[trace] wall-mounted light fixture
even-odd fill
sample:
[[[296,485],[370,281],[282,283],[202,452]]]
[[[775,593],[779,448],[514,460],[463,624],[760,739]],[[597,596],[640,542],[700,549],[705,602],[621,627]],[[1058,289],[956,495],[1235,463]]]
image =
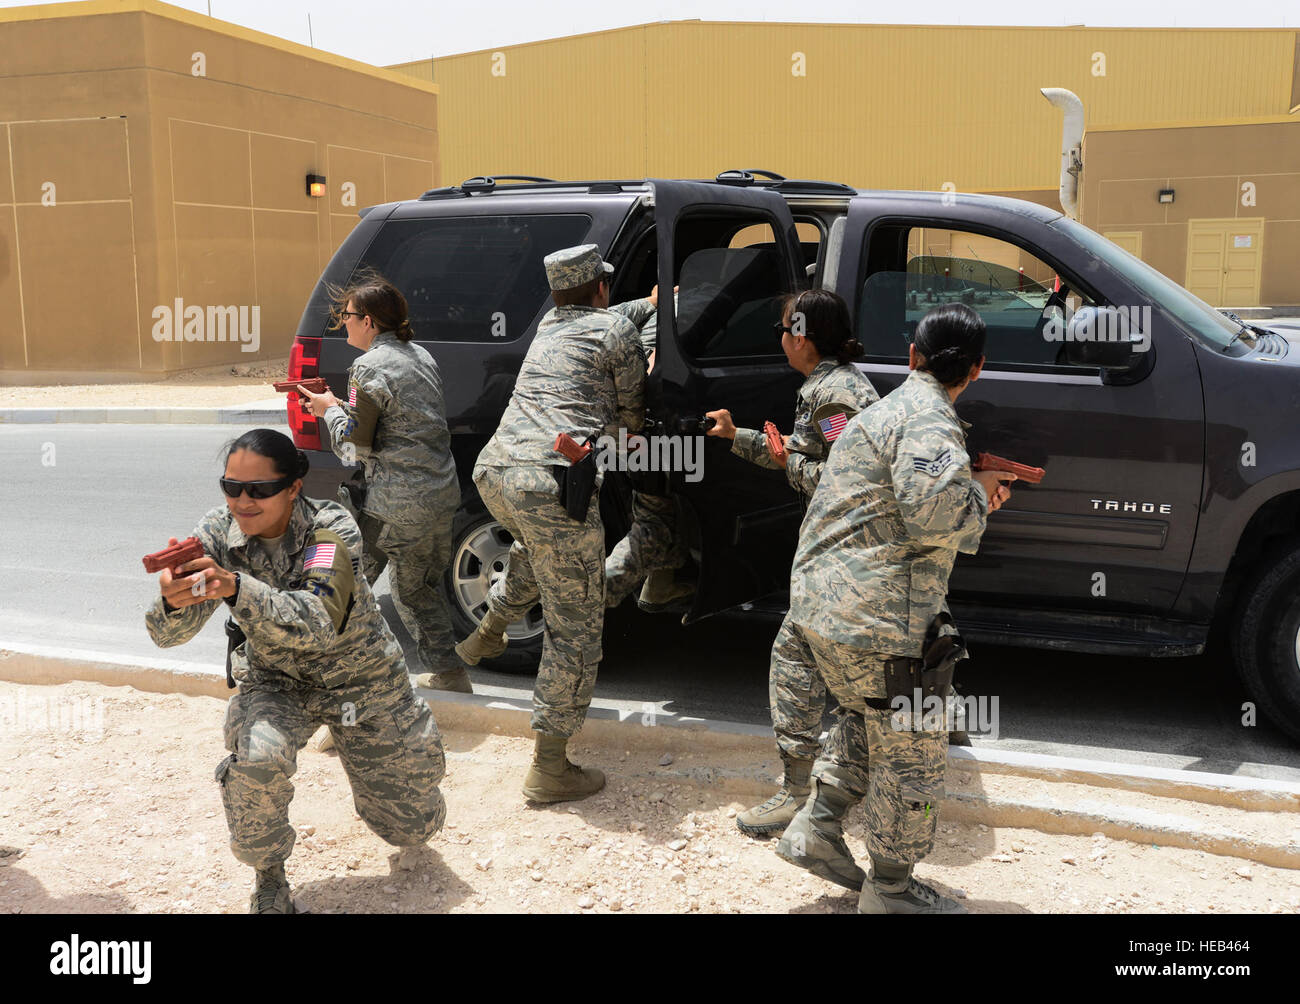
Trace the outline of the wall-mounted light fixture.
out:
[[[309,173],[306,177],[306,192],[308,196],[316,198],[324,197],[326,193],[326,177]]]
[[[1170,204],[1174,202],[1175,198],[1175,190],[1171,189],[1164,189],[1159,191],[1158,198],[1159,203],[1166,204]]]

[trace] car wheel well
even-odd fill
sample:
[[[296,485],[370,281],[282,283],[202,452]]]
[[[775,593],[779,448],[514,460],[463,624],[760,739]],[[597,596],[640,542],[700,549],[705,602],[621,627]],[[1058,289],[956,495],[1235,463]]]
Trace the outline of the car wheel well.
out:
[[[1297,538],[1300,533],[1300,491],[1282,494],[1264,504],[1252,517],[1240,537],[1226,573],[1216,606],[1214,621],[1216,632],[1223,628],[1235,610],[1242,588],[1263,565],[1277,554],[1277,545],[1290,538]]]

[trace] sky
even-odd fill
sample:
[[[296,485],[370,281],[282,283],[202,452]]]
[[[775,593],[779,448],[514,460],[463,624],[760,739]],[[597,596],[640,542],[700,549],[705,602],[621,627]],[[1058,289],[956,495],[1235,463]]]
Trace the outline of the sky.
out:
[[[930,0],[917,8],[896,4],[863,5],[862,0],[784,0],[713,0],[709,1],[651,0],[637,4],[620,4],[602,0],[496,0],[460,0],[454,3],[425,0],[209,0],[180,0],[175,5],[257,30],[376,65],[385,65],[664,20],[738,21],[1051,26],[1078,24],[1100,27],[1264,27],[1300,29],[1300,4],[1295,0],[1184,0],[1178,3],[1156,0],[1089,0],[1086,4],[1047,0]],[[0,0],[0,7],[26,6],[28,0]],[[879,13],[864,14],[863,6],[881,8]]]

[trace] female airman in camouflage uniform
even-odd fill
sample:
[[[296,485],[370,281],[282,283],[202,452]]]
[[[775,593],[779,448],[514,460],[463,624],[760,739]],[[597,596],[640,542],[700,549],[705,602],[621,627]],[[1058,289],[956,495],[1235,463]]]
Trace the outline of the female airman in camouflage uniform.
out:
[[[441,376],[437,364],[425,349],[411,342],[413,335],[403,294],[379,276],[371,275],[335,295],[337,322],[346,328],[348,343],[363,352],[349,367],[348,401],[340,401],[328,392],[318,395],[306,394],[313,414],[323,419],[329,429],[332,450],[346,462],[364,464],[367,489],[357,518],[366,544],[363,569],[372,586],[387,565],[394,606],[416,644],[426,673],[417,678],[417,685],[433,689],[472,692],[468,671],[454,652],[455,639],[441,581],[452,557],[452,521],[460,503],[460,486],[450,446]]]
[[[909,684],[891,695],[886,674],[897,671],[905,684],[918,665],[930,633],[955,633],[944,601],[955,554],[976,552],[989,514],[1006,500],[1013,475],[995,472],[972,473],[954,401],[983,368],[984,322],[970,307],[955,303],[931,310],[919,323],[910,352],[910,377],[884,400],[848,424],[825,469],[802,526],[792,571],[790,609],[774,645],[773,658],[816,673],[846,712],[833,727],[811,776],[813,791],[778,843],[777,854],[827,879],[861,891],[858,910],[869,913],[965,912],[911,875],[912,867],[932,849],[950,728],[945,713],[922,718],[923,707],[904,713],[889,698],[914,695]],[[867,882],[842,841],[842,818],[860,795],[864,774],[867,779],[867,844],[874,871]]]
[[[147,631],[159,647],[176,646],[194,637],[223,602],[245,637],[230,657],[239,692],[228,702],[224,739],[230,754],[217,767],[234,856],[257,870],[251,913],[295,913],[284,869],[296,837],[288,818],[297,754],[320,724],[329,726],[353,792],[356,811],[376,834],[399,848],[420,846],[442,827],[446,807],[438,785],[446,769],[440,734],[427,703],[413,693],[401,648],[383,618],[360,567],[363,538],[344,506],[299,495],[308,460],[283,433],[257,428],[231,444],[221,482],[227,503],[206,513],[193,533],[202,543],[205,556],[160,573],[161,595],[146,614]]]
[[[774,469],[784,468],[791,483],[806,505],[815,490],[831,447],[849,419],[880,399],[873,385],[850,361],[862,354],[862,347],[852,335],[847,304],[831,290],[807,290],[787,298],[783,312],[781,342],[791,366],[807,376],[798,394],[793,434],[785,438],[786,459],[778,459],[769,452],[764,432],[736,427],[727,409],[707,413],[718,422],[707,434],[735,440],[731,451],[751,462]],[[738,815],[737,826],[752,836],[782,831],[807,795],[826,699],[826,689],[819,677],[807,668],[779,659],[774,651],[769,680],[770,707],[784,771],[782,788],[766,801]]]

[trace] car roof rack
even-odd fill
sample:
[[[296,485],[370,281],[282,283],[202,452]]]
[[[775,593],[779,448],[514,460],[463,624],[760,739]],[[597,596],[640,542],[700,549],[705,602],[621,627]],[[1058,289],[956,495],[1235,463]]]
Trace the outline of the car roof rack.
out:
[[[715,179],[716,183],[748,186],[756,183],[760,175],[769,182],[781,182],[786,180],[784,176],[775,172],[762,169],[733,169],[720,172]]]
[[[463,191],[468,193],[489,192],[496,188],[498,181],[520,181],[528,183],[550,183],[555,179],[524,175],[495,175],[493,176],[479,176],[465,180],[459,187]]]
[[[817,194],[858,195],[858,190],[852,186],[841,183],[813,180],[791,179],[773,183],[770,187],[779,192],[794,194],[798,193]]]
[[[762,187],[789,194],[815,194],[856,195],[858,189],[839,183],[812,180],[790,179],[776,172],[760,169],[732,170],[720,172],[713,181],[719,184],[748,187]]]
[[[489,194],[500,189],[504,191],[524,191],[551,188],[587,189],[589,194],[614,194],[622,191],[625,186],[645,186],[645,179],[577,181],[565,181],[526,175],[494,175],[470,178],[458,185],[437,188],[426,191],[419,197],[420,201],[451,197],[466,197]],[[498,186],[499,181],[519,182],[514,184]]]
[[[550,189],[586,190],[587,194],[616,194],[628,188],[642,188],[649,179],[612,179],[561,181],[536,176],[499,174],[473,177],[456,186],[449,186],[428,190],[418,197],[420,202],[434,199],[479,196],[500,192],[521,192]],[[776,172],[764,169],[725,170],[711,180],[699,179],[705,182],[742,187],[761,187],[785,194],[854,196],[858,189],[841,183],[814,180],[790,179]]]

